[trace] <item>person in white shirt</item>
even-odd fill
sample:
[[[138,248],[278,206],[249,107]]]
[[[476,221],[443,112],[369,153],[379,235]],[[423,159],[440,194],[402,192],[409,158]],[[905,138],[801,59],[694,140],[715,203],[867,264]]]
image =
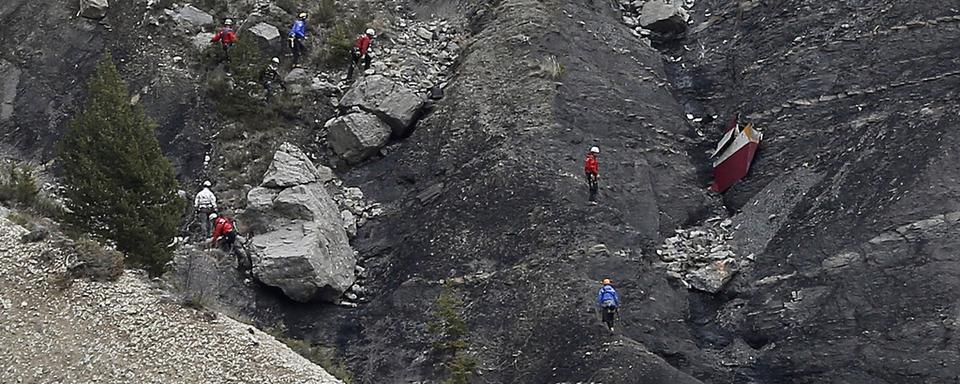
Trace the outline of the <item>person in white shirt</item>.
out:
[[[211,185],[212,185],[210,181],[205,181],[203,184],[204,188],[199,192],[197,194],[194,200],[194,208],[197,216],[201,224],[202,232],[202,237],[206,238],[210,236],[211,223],[208,219],[209,215],[217,211],[217,201],[216,197],[210,189]]]

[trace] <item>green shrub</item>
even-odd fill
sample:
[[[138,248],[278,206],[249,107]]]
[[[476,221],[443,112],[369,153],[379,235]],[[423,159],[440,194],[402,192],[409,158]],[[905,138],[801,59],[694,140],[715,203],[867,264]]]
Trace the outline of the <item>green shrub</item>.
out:
[[[3,175],[0,179],[0,202],[25,207],[31,206],[37,201],[40,190],[34,178],[30,169],[10,165],[4,170]]]
[[[31,168],[10,165],[4,171],[0,172],[0,202],[17,208],[26,209],[43,216],[53,218],[59,218],[63,212],[62,206],[57,202],[41,192]]]
[[[113,281],[122,274],[124,266],[124,259],[123,254],[115,250],[106,248],[88,236],[75,241],[73,252],[73,259],[68,265],[68,267],[72,278],[88,278],[98,281]]]
[[[442,382],[445,384],[469,384],[469,379],[475,372],[477,364],[477,360],[464,351],[458,351],[452,360],[445,364],[446,367],[450,376]]]
[[[320,0],[318,6],[317,10],[314,14],[313,20],[314,20],[316,24],[330,25],[335,20],[336,16],[336,0]]]
[[[276,0],[275,4],[280,8],[289,13],[294,15],[300,13],[300,7],[297,1],[293,0]]]
[[[428,332],[435,335],[438,340],[433,343],[433,347],[450,358],[443,364],[447,369],[449,376],[443,383],[456,384],[467,384],[476,368],[477,363],[476,359],[469,355],[467,351],[469,348],[467,324],[462,315],[464,308],[463,300],[454,291],[453,285],[448,282],[444,287],[437,299],[434,310],[434,320],[428,326]]]
[[[323,48],[319,52],[319,61],[324,65],[328,67],[337,67],[349,64],[349,54],[357,37],[364,32],[371,19],[364,17],[353,16],[351,17],[337,21],[329,32],[325,40]]]
[[[28,229],[30,229],[30,225],[32,220],[29,214],[19,211],[10,212],[7,216],[7,219],[16,224]]]
[[[109,54],[105,54],[88,84],[87,101],[81,111],[74,116],[69,125],[70,129],[59,143],[59,159],[63,169],[67,206],[73,212],[66,217],[69,224],[100,239],[110,239],[133,263],[146,268],[153,274],[159,274],[172,255],[171,250],[167,247],[176,233],[184,202],[176,193],[179,187],[172,166],[162,153],[155,135],[155,125],[146,115],[142,105],[131,104],[127,89]]]
[[[353,374],[342,360],[338,358],[334,349],[318,345],[314,345],[304,340],[297,339],[286,336],[286,328],[282,323],[281,325],[265,329],[265,332],[269,334],[286,345],[295,352],[306,358],[346,384],[353,384],[355,381]]]

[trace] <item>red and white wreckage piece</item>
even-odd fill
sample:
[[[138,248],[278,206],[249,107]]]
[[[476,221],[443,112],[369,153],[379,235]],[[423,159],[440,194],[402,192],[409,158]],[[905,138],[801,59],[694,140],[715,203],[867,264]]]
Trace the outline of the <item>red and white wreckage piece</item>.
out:
[[[739,124],[739,119],[735,117],[726,127],[726,131],[712,156],[714,171],[714,180],[710,188],[716,192],[724,192],[747,175],[756,152],[762,139],[762,133],[756,130],[751,123],[741,128]]]

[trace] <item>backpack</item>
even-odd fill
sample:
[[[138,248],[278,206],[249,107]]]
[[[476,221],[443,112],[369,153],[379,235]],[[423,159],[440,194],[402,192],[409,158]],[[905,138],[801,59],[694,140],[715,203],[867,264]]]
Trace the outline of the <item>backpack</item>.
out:
[[[604,308],[616,308],[616,302],[614,298],[614,293],[611,291],[604,290],[601,296],[601,306]]]

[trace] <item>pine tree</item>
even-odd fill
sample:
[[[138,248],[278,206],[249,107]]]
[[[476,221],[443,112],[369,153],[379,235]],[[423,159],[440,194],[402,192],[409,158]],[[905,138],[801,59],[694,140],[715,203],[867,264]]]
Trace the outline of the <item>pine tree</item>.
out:
[[[176,234],[179,217],[182,212],[184,202],[176,193],[179,187],[171,164],[163,155],[155,135],[155,125],[146,115],[142,105],[131,103],[127,89],[109,54],[104,54],[88,84],[87,102],[83,110],[72,118],[69,132],[61,139],[59,155],[66,185],[65,195],[70,213],[67,219],[69,223],[100,238],[113,241],[121,252],[125,253],[128,261],[147,268],[152,274],[158,274],[173,252],[166,246]]]

